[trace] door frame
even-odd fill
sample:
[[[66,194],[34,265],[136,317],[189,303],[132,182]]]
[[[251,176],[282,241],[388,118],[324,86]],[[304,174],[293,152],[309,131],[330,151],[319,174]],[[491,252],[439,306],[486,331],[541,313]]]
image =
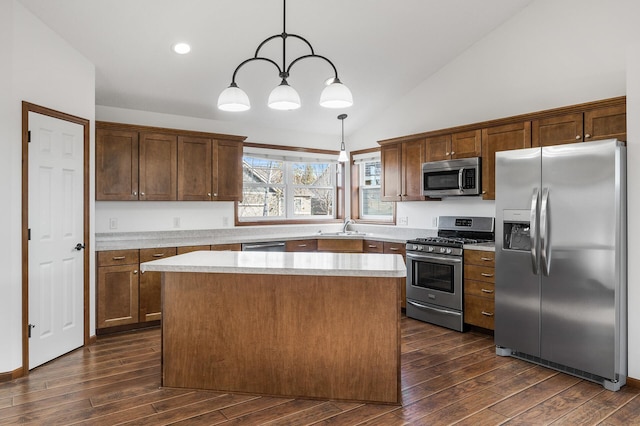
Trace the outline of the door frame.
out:
[[[37,113],[83,126],[84,144],[83,187],[83,218],[84,222],[83,237],[85,247],[83,256],[84,268],[83,278],[84,330],[84,346],[89,345],[90,307],[89,301],[90,287],[89,283],[90,259],[90,234],[89,195],[90,176],[89,172],[90,140],[90,121],[86,119],[44,107],[24,101],[22,101],[22,232],[22,356],[22,373],[18,376],[25,376],[29,374],[29,331],[28,327],[29,321],[29,236],[28,227],[29,207],[28,203],[29,197],[29,159],[28,155],[29,133],[29,112]]]

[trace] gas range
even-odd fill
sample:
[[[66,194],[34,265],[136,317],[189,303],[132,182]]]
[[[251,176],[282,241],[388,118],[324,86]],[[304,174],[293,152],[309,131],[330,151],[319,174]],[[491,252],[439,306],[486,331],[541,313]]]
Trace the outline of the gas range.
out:
[[[441,216],[439,219],[438,236],[416,238],[408,241],[406,247],[407,251],[461,256],[463,244],[475,244],[494,240],[494,220],[490,217],[461,217]]]

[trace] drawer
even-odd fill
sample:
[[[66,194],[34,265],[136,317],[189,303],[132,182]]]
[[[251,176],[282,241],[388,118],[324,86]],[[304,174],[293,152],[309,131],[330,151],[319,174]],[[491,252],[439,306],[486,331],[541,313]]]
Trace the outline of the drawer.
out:
[[[495,305],[493,300],[482,297],[472,296],[473,295],[465,296],[464,305],[464,321],[465,323],[481,327],[487,329],[494,330],[494,319]]]
[[[140,249],[140,261],[141,263],[159,259],[177,255],[177,251],[175,247],[168,247],[166,248],[158,248],[144,249]]]
[[[465,265],[470,264],[486,266],[493,267],[495,266],[495,252],[489,251],[473,250],[466,249],[464,252],[464,261]]]
[[[492,299],[494,299],[495,289],[495,284],[490,282],[477,281],[473,280],[465,279],[464,282],[464,296],[470,295]]]
[[[464,263],[464,279],[465,279],[489,282],[495,282],[495,268],[486,266],[470,265]]]
[[[217,244],[211,245],[211,250],[214,251],[241,251],[241,243],[229,243],[227,244]]]
[[[380,241],[370,240],[364,240],[363,243],[363,252],[366,253],[384,253],[384,243]]]
[[[120,250],[102,251],[97,253],[97,266],[100,267],[105,266],[120,265],[135,264],[139,263],[139,252],[136,248],[136,250]]]
[[[304,239],[302,240],[289,240],[285,242],[285,247],[287,252],[313,252],[317,250],[317,239]]]
[[[187,246],[177,247],[177,254],[183,254],[195,251],[207,251],[211,250],[211,246],[209,245],[197,245],[193,246]]]
[[[384,242],[384,253],[395,254],[400,254],[404,256],[406,253],[406,244],[404,243],[386,242]]]

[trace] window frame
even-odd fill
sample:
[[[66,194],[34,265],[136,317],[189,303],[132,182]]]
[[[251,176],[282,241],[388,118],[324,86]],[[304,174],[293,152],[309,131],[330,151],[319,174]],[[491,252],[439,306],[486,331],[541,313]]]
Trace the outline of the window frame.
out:
[[[381,154],[381,148],[373,148],[355,151],[350,152],[351,180],[351,217],[360,223],[388,225],[396,225],[396,202],[392,202],[392,214],[388,219],[378,216],[370,216],[364,217],[361,215],[362,199],[362,187],[361,164],[356,164],[354,157],[365,154],[370,154],[374,156]]]

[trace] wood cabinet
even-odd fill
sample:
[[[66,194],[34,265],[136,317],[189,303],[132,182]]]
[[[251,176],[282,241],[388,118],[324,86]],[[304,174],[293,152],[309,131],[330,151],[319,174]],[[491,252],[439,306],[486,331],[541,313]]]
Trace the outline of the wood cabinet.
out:
[[[96,122],[96,200],[165,200],[197,200],[236,201],[242,199],[242,157],[244,137],[113,123]]]
[[[383,253],[384,251],[384,242],[380,241],[372,240],[365,240],[367,239],[363,240],[363,252],[366,253]]]
[[[138,250],[117,250],[100,252],[97,256],[97,320],[96,327],[101,328],[125,325],[137,323],[139,319],[139,257]]]
[[[538,119],[532,122],[532,146],[546,146],[614,138],[626,141],[626,104],[597,108],[583,112],[578,112]]]
[[[422,163],[426,160],[425,147],[425,139],[420,139],[396,144],[386,145],[381,148],[381,163],[382,167],[381,174],[381,201],[409,201],[426,200],[422,193]]]
[[[314,239],[300,239],[298,240],[289,240],[285,242],[285,250],[288,252],[314,252],[318,250],[318,240]]]
[[[317,251],[322,252],[330,252],[353,253],[363,253],[363,240],[359,239],[353,239],[344,238],[340,239],[317,239]]]
[[[464,322],[473,325],[494,331],[494,324],[495,304],[494,300],[495,288],[495,253],[491,251],[469,250],[464,250]]]
[[[192,246],[185,246],[177,247],[177,254],[183,254],[195,251],[206,251],[211,250],[211,245],[194,245]]]
[[[383,244],[383,253],[388,254],[401,254],[406,265],[406,247],[405,243],[387,242],[385,241]],[[401,280],[400,286],[401,288],[401,307],[406,309],[406,280]]]
[[[240,201],[242,197],[242,143],[237,141],[221,140],[184,136],[179,136],[178,141],[178,200],[191,200]]]
[[[501,151],[513,150],[531,147],[531,121],[522,122],[487,128],[482,130],[482,189],[483,199],[495,199],[495,153]]]
[[[161,319],[161,272],[141,272],[139,278],[139,322],[147,322]],[[156,260],[176,255],[177,251],[175,247],[163,248],[141,249],[139,250],[140,263]]]
[[[481,155],[482,144],[481,143],[481,129],[454,133],[426,138],[426,162],[462,158],[477,157]]]
[[[211,250],[214,251],[241,251],[241,243],[229,243],[227,244],[215,244],[211,245]]]
[[[138,200],[138,171],[139,139],[137,131],[126,131],[106,129],[96,129],[96,200]]]

